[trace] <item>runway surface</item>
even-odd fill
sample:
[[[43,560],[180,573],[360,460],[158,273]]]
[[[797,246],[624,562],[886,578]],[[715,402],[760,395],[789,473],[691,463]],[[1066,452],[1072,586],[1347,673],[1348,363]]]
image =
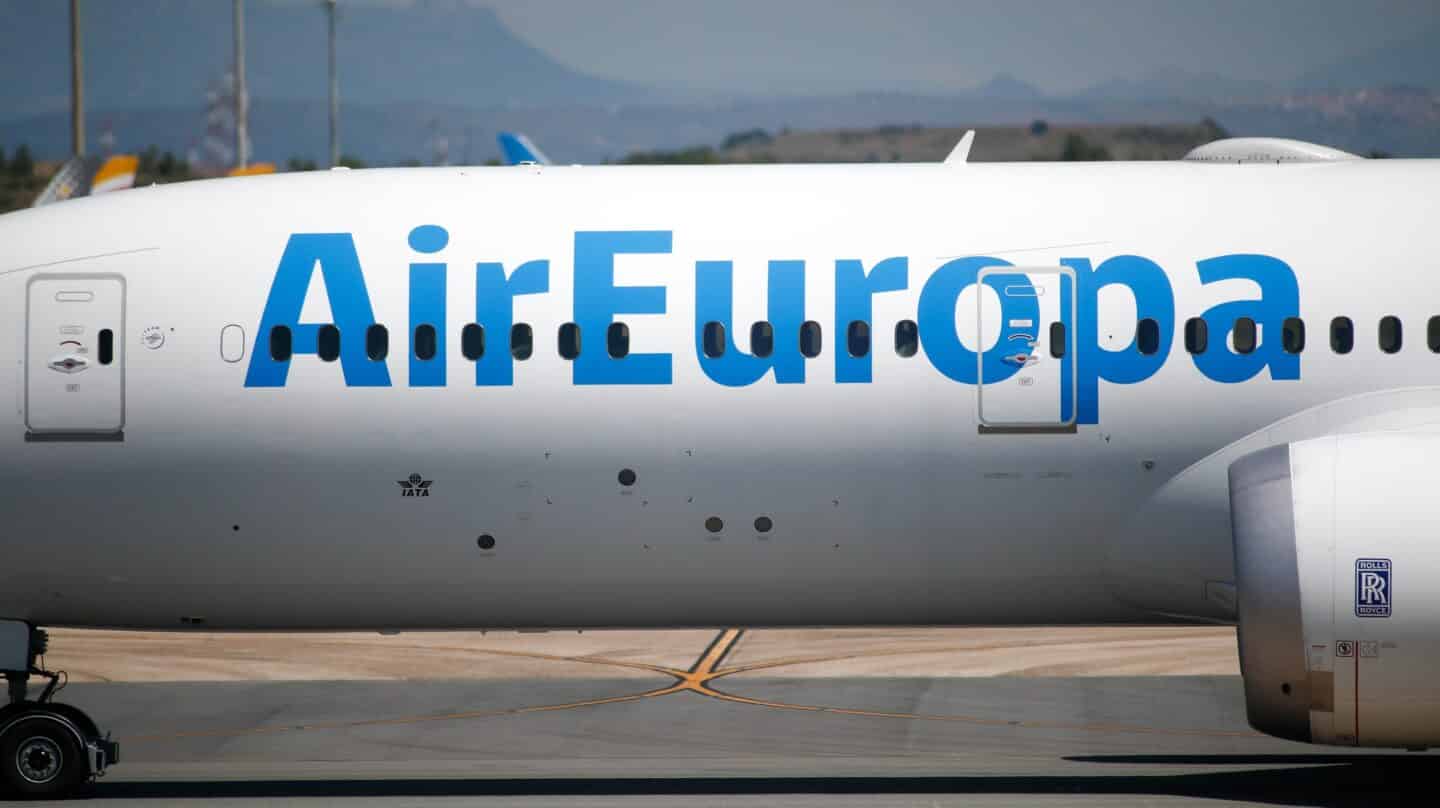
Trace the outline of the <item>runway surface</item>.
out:
[[[555,664],[590,666],[593,676],[407,681],[84,683],[72,685],[62,698],[92,712],[122,743],[122,763],[93,789],[90,805],[298,803],[530,805],[1147,805],[1227,804],[1324,805],[1434,804],[1429,755],[1350,754],[1269,739],[1247,729],[1240,683],[1235,676],[996,678],[781,675],[788,668],[824,665],[803,653],[770,657],[734,654],[744,634],[732,629],[714,636],[687,667],[597,656],[551,658]]]

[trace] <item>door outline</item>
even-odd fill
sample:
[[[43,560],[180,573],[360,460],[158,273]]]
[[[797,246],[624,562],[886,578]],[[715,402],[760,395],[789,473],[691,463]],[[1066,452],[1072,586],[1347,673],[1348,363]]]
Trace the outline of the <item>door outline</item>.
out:
[[[29,442],[99,442],[123,441],[126,421],[126,382],[129,347],[127,341],[128,286],[125,277],[118,273],[42,273],[31,276],[26,282],[25,303],[23,372],[25,440]],[[119,285],[119,327],[114,338],[119,348],[119,409],[117,425],[112,428],[58,430],[44,427],[37,429],[31,425],[31,374],[36,368],[31,360],[32,306],[32,287],[40,281],[117,281]]]
[[[1058,277],[1062,299],[1058,305],[1060,321],[1065,327],[1066,350],[1060,360],[1060,385],[1056,391],[1061,400],[1055,401],[1057,410],[1063,409],[1066,387],[1069,393],[1069,412],[1061,412],[1055,421],[1009,421],[987,422],[984,407],[984,358],[987,351],[977,350],[976,400],[978,429],[980,434],[1013,434],[1038,433],[1073,434],[1077,432],[1077,412],[1078,378],[1075,365],[1078,355],[1076,348],[1077,332],[1076,324],[1077,310],[1076,277],[1073,269],[1065,266],[1016,267],[1012,266],[991,266],[980,269],[976,279],[977,294],[976,321],[977,349],[981,347],[980,338],[984,333],[984,281],[991,275],[1049,275]],[[1040,351],[1039,339],[1043,334],[1048,341],[1049,328],[1042,317],[1033,324],[1035,343],[1032,350]],[[1004,295],[1014,284],[995,291]],[[989,350],[1002,349],[1002,344],[998,343]],[[1010,340],[1018,339],[1021,335],[1011,335]]]

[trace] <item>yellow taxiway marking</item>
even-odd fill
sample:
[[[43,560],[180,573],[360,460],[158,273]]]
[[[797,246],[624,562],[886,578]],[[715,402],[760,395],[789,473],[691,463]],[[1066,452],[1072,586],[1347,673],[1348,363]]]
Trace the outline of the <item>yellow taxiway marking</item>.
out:
[[[666,695],[683,690],[703,692],[703,683],[716,675],[714,669],[744,633],[739,629],[727,629],[720,632],[690,670],[588,656],[566,656],[527,652],[491,650],[481,651],[490,654],[611,666],[645,670],[673,677],[677,680],[676,684],[635,694],[555,704],[481,711],[472,711],[382,719],[372,719],[338,722],[322,722],[298,725],[230,730],[198,731],[128,737],[129,742],[146,742],[182,738],[209,737],[233,737],[305,731],[346,729],[364,727],[475,719],[566,710],[634,701]]]
[[[1264,737],[1257,732],[1149,727],[1136,725],[1011,720],[973,716],[895,712],[771,701],[735,695],[710,686],[715,680],[755,671],[863,657],[896,656],[911,652],[882,650],[839,655],[780,659],[727,668],[718,667],[746,634],[743,629],[726,628],[716,636],[688,670],[593,656],[564,656],[530,652],[481,649],[466,649],[479,653],[637,669],[675,678],[674,684],[633,694],[547,705],[388,718],[228,730],[196,731],[134,736],[123,740],[133,743],[204,737],[238,737],[308,731],[331,730],[490,718],[552,712],[630,702],[688,692],[731,703],[789,711],[832,714],[855,717],[958,723],[982,726],[1112,733],[1220,737]]]

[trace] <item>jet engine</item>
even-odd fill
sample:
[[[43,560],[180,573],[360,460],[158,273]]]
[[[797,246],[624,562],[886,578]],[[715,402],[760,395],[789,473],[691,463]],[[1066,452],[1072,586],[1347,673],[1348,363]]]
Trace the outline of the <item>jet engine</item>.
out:
[[[1440,466],[1440,434],[1396,432],[1332,436],[1268,448],[1239,458],[1229,468],[1232,529],[1235,548],[1240,657],[1249,722],[1256,730],[1280,737],[1319,744],[1419,748],[1440,745],[1440,481],[1432,462]]]

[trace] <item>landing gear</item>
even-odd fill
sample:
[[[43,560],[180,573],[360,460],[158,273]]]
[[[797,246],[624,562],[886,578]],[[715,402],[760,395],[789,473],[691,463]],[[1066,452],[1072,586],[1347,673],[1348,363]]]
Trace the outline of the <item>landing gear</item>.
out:
[[[106,767],[118,761],[118,744],[101,735],[93,721],[76,707],[52,702],[53,697],[63,686],[63,674],[45,670],[37,663],[49,645],[46,633],[23,622],[0,620],[0,670],[7,682],[8,704],[0,708],[0,791],[27,797],[66,797],[105,772]],[[36,700],[29,700],[28,683],[32,675],[48,681]]]

